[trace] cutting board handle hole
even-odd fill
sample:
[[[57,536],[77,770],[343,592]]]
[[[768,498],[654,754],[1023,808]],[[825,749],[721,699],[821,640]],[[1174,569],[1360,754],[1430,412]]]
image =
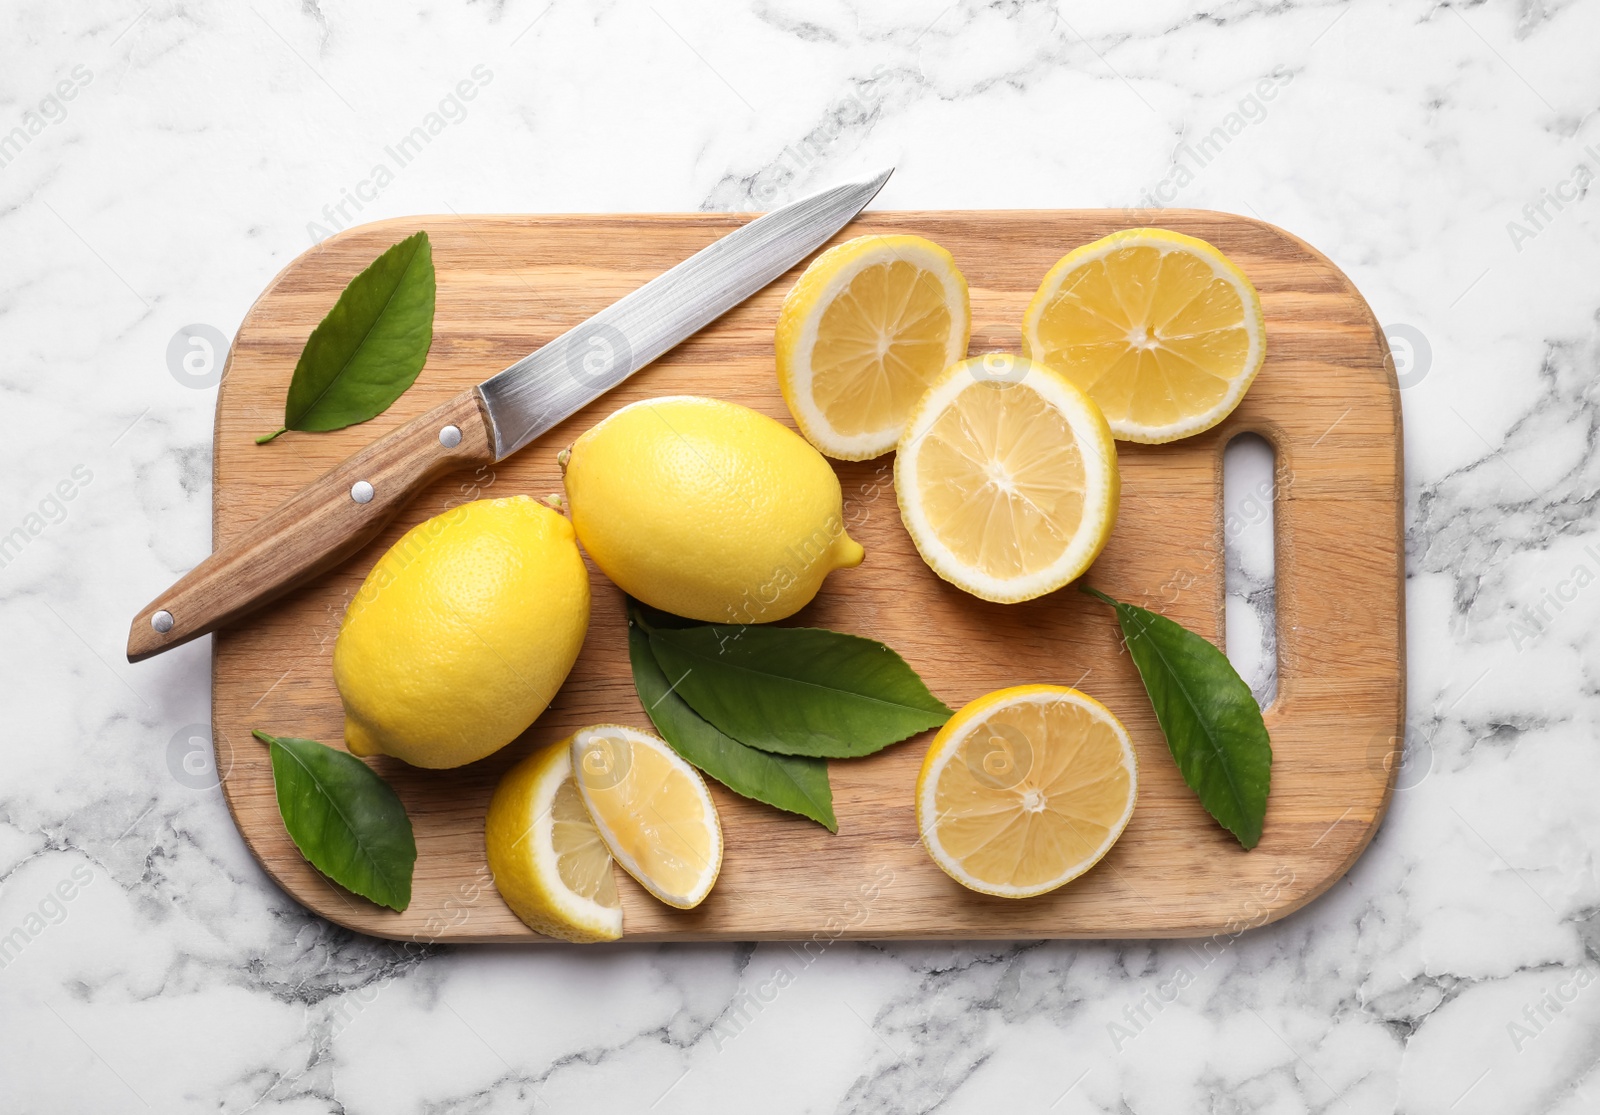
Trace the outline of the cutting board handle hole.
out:
[[[1263,709],[1269,707],[1278,693],[1278,668],[1276,609],[1276,558],[1275,535],[1276,453],[1271,443],[1256,433],[1243,433],[1228,441],[1223,453],[1223,546],[1226,572],[1225,583],[1224,645],[1229,659],[1250,686]]]

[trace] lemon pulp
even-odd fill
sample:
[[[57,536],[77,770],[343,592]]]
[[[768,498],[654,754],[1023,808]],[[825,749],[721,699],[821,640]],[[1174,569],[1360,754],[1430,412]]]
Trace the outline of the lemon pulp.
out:
[[[573,780],[569,777],[558,786],[551,808],[552,820],[551,843],[560,880],[567,889],[602,906],[614,907],[619,905],[612,867],[612,858],[583,805]]]
[[[905,261],[879,263],[864,269],[825,311],[812,357],[814,398],[835,428],[848,437],[898,424],[926,388],[930,369],[942,370],[944,351],[954,323],[937,277]]]

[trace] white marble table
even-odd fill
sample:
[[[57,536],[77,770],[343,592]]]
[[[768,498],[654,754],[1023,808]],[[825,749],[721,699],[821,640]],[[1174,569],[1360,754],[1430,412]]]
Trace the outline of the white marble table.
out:
[[[0,751],[0,1111],[19,1112],[851,1111],[1584,1113],[1600,1110],[1600,769],[1596,489],[1600,205],[1587,184],[1600,169],[1600,2],[1225,4],[1198,15],[1181,5],[905,3],[581,4],[573,0],[434,1],[407,15],[374,0],[7,2],[0,11],[0,538],[4,739]],[[309,916],[267,880],[244,848],[193,738],[209,717],[205,642],[131,668],[121,656],[128,617],[209,549],[211,377],[168,360],[174,336],[198,323],[228,338],[263,284],[316,237],[343,224],[408,213],[755,208],[888,162],[899,166],[883,208],[1128,206],[1145,199],[1254,214],[1299,233],[1349,271],[1398,343],[1405,391],[1412,762],[1377,841],[1345,881],[1297,916],[1246,934],[1209,961],[1187,942],[836,945],[806,968],[783,945],[439,950],[414,959]],[[782,968],[793,977],[770,1003],[750,997]],[[389,154],[416,126],[429,141]]]

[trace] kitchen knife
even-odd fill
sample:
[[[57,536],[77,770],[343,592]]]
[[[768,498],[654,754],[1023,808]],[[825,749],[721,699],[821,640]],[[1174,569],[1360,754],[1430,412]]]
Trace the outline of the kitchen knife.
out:
[[[763,215],[715,242],[501,372],[376,441],[285,501],[226,547],[213,553],[147,606],[132,621],[127,650],[129,662],[140,661],[240,619],[359,550],[426,484],[451,470],[503,460],[764,287],[822,245],[872,200],[893,170],[835,187]]]

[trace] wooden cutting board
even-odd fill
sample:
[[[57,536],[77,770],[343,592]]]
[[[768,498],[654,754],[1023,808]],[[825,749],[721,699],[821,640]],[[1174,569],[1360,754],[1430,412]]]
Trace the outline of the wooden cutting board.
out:
[[[983,603],[942,582],[920,561],[897,514],[890,459],[838,465],[851,532],[868,551],[862,567],[831,574],[816,601],[791,621],[863,634],[894,646],[952,708],[997,688],[1039,681],[1081,686],[1120,716],[1138,746],[1141,774],[1136,812],[1126,833],[1100,866],[1054,893],[1018,902],[964,891],[931,863],[917,838],[912,786],[932,733],[831,768],[839,834],[712,787],[726,833],[725,867],[711,897],[692,912],[666,908],[618,872],[628,939],[762,939],[907,938],[1161,937],[1230,934],[1290,913],[1333,885],[1367,846],[1388,804],[1404,718],[1402,439],[1397,385],[1383,335],[1357,289],[1326,258],[1291,235],[1256,220],[1200,211],[870,212],[835,238],[890,232],[926,235],[950,250],[972,286],[972,352],[1019,351],[1022,310],[1048,268],[1068,250],[1131,224],[1153,223],[1212,241],[1244,269],[1262,294],[1268,337],[1266,364],[1239,410],[1213,431],[1164,447],[1118,444],[1124,487],[1117,531],[1087,579],[1117,597],[1154,608],[1221,644],[1224,589],[1221,454],[1234,435],[1255,430],[1275,445],[1279,691],[1265,715],[1276,755],[1264,837],[1248,854],[1211,820],[1181,781],[1108,609],[1070,588],[1018,606]],[[214,450],[214,538],[220,544],[354,450],[512,362],[750,218],[723,214],[418,217],[363,226],[324,242],[287,266],[240,325],[219,393]],[[418,846],[413,903],[403,914],[384,910],[329,883],[300,858],[278,816],[267,752],[251,728],[342,745],[342,713],[329,662],[344,606],[381,553],[411,526],[463,499],[560,491],[556,452],[619,405],[655,395],[693,393],[728,398],[790,423],[773,370],[773,324],[798,268],[510,460],[439,481],[360,555],[214,641],[214,736],[225,795],[244,839],[268,873],[299,902],[335,922],[374,935],[423,941],[538,942],[496,895],[485,862],[481,825],[492,789],[503,770],[530,751],[597,720],[650,725],[632,689],[621,594],[592,567],[593,619],[581,656],[553,705],[520,739],[493,757],[456,771],[425,772],[382,757],[373,763],[407,804]],[[303,342],[347,281],[390,244],[421,227],[430,233],[438,279],[435,336],[418,383],[381,418],[334,434],[289,434],[261,447],[252,438],[280,426],[285,390]]]

